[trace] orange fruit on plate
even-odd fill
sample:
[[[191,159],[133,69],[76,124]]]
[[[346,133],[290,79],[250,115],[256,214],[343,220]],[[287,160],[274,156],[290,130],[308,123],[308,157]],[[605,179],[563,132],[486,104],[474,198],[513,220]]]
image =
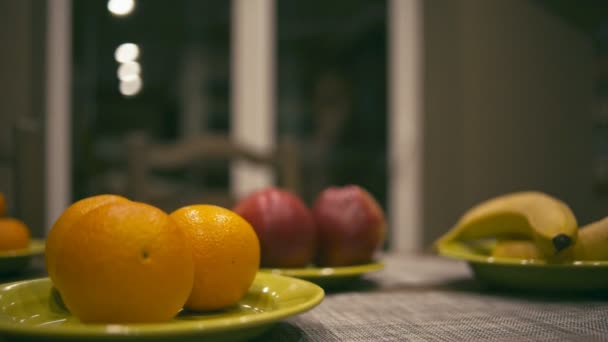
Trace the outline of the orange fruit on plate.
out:
[[[69,311],[85,323],[144,323],[170,320],[180,311],[190,294],[193,285],[194,269],[191,247],[186,235],[165,212],[151,205],[129,201],[116,201],[98,207],[79,218],[63,233],[60,250],[56,254],[55,285]]]
[[[47,272],[51,280],[55,282],[55,271],[56,255],[61,248],[61,244],[63,240],[63,236],[72,226],[76,221],[90,211],[98,207],[112,202],[121,201],[127,201],[129,200],[121,196],[109,194],[103,194],[85,198],[75,202],[66,209],[64,211],[53,225],[47,237],[45,245],[45,260]]]
[[[29,247],[30,237],[30,231],[26,224],[20,220],[13,218],[4,217],[0,219],[0,252],[22,249]]]
[[[170,214],[177,224],[186,232],[192,245],[195,272],[193,289],[185,305],[186,309],[198,311],[222,309],[235,304],[246,294],[252,283],[259,268],[260,258],[260,247],[258,238],[252,226],[244,219],[233,211],[215,205],[191,205],[179,209]]]

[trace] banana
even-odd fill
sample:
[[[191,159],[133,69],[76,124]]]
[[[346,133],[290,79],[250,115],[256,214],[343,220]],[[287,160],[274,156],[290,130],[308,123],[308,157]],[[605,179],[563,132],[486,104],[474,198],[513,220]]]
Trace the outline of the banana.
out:
[[[578,240],[573,249],[573,255],[574,259],[583,261],[588,260],[593,260],[597,261],[602,260],[608,260],[608,217],[599,220],[582,227],[581,228],[578,234]]]
[[[551,260],[569,258],[572,252],[571,246],[576,243],[578,227],[576,219],[572,211],[565,203],[545,193],[534,191],[512,193],[496,197],[482,202],[467,211],[452,228],[435,243],[435,247],[439,248],[443,243],[454,240],[470,240],[493,237],[526,238],[532,240],[545,257]]]
[[[574,260],[581,261],[595,261],[608,260],[608,216],[601,220],[585,225],[579,229],[577,241],[573,247],[572,255]],[[523,259],[542,259],[542,254],[533,242],[529,240],[503,240],[498,241],[492,252],[492,256]]]
[[[501,240],[497,242],[497,243],[492,252],[492,257],[513,258],[529,260],[531,259],[536,260],[542,260],[543,256],[541,252],[532,241],[528,240]]]

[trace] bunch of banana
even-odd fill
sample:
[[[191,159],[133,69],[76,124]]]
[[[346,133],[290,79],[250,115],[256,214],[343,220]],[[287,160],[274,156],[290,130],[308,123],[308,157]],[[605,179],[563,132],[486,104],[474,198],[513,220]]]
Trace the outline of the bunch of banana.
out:
[[[608,217],[581,227],[578,233],[578,238],[572,250],[572,259],[578,261],[591,261],[608,260]],[[536,245],[531,240],[503,240],[498,241],[492,253],[493,257],[503,257],[523,259],[544,259],[542,254]]]
[[[492,251],[491,255],[494,257],[509,258],[513,258],[529,260],[543,260],[544,257],[540,251],[532,241],[528,240],[499,240]]]
[[[608,260],[608,217],[602,219],[586,225],[580,228],[578,235],[578,240],[573,249],[573,254],[574,260]]]
[[[517,192],[496,197],[483,202],[473,207],[462,216],[453,228],[435,243],[435,248],[440,248],[442,244],[455,240],[472,240],[493,237],[500,239],[524,239],[534,242],[529,244],[536,249],[532,255],[549,260],[563,260],[572,258],[573,248],[577,241],[578,233],[578,227],[576,219],[571,209],[563,202],[547,194],[533,191]],[[503,250],[526,250],[521,243],[504,246],[498,249],[498,253],[508,253]],[[524,240],[523,245],[527,245]]]

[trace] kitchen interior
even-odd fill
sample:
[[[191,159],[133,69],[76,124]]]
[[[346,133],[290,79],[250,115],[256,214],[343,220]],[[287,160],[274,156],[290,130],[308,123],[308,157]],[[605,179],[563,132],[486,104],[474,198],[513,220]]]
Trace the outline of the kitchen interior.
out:
[[[420,169],[416,204],[405,211],[418,215],[419,227],[394,227],[390,230],[415,230],[416,241],[407,247],[422,251],[455,221],[463,210],[481,199],[512,190],[539,189],[552,193],[570,203],[582,223],[601,217],[608,199],[607,189],[606,58],[608,40],[605,3],[591,0],[580,6],[567,1],[476,1],[424,2],[421,16],[420,119],[418,137],[410,148],[418,152],[402,157]],[[132,15],[118,18],[109,14],[106,1],[71,1],[70,129],[70,201],[99,192],[126,193],[125,140],[129,134],[139,130],[162,142],[204,132],[227,133],[233,124],[230,120],[230,1],[180,1],[170,2],[138,2]],[[324,185],[358,183],[368,189],[389,212],[401,210],[391,206],[391,177],[389,88],[390,71],[387,1],[338,1],[330,3],[282,0],[276,2],[276,67],[275,138],[289,137],[298,142],[301,175],[301,195],[308,202]],[[37,1],[3,1],[2,39],[6,51],[0,58],[2,131],[0,183],[9,200],[9,210],[27,222],[39,237],[49,229],[45,212],[49,203],[47,189],[44,132],[50,121],[45,117],[49,80],[45,69],[47,5]],[[136,41],[141,48],[141,88],[135,96],[121,94],[115,50],[123,42]],[[207,189],[229,187],[229,162],[219,161],[162,177]]]
[[[215,341],[560,341],[605,340],[608,335],[608,251],[608,2],[601,0],[332,0],[172,0],[0,0],[0,217],[0,312],[0,340],[94,340]]]

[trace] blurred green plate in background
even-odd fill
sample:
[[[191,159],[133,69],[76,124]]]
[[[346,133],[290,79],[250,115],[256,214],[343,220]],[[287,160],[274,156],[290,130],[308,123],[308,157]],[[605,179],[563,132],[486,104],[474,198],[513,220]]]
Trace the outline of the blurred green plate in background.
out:
[[[45,240],[40,240],[32,239],[28,248],[11,251],[0,252],[0,275],[12,274],[20,271],[28,267],[32,257],[36,255],[44,254],[45,244]]]
[[[438,254],[455,259],[466,261],[477,279],[493,287],[518,290],[548,291],[585,291],[604,290],[608,289],[608,261],[577,261],[561,263],[547,263],[541,260],[529,260],[513,258],[497,258],[490,255],[492,249],[495,242],[491,241],[472,243],[467,243],[459,241],[452,241],[438,245]]]
[[[270,274],[258,273],[247,295],[235,306],[224,310],[205,313],[182,312],[173,320],[165,323],[143,324],[84,324],[64,309],[49,279],[43,278],[0,285],[0,340],[74,341],[239,341],[250,339],[266,330],[275,322],[311,309],[320,303],[324,296],[324,290],[312,283],[298,279]]]
[[[367,273],[382,270],[384,267],[384,263],[380,262],[374,262],[366,264],[338,267],[315,267],[293,268],[263,268],[259,271],[263,272],[287,276],[303,279],[313,282],[321,286],[328,287],[332,287],[344,285],[358,278]]]

